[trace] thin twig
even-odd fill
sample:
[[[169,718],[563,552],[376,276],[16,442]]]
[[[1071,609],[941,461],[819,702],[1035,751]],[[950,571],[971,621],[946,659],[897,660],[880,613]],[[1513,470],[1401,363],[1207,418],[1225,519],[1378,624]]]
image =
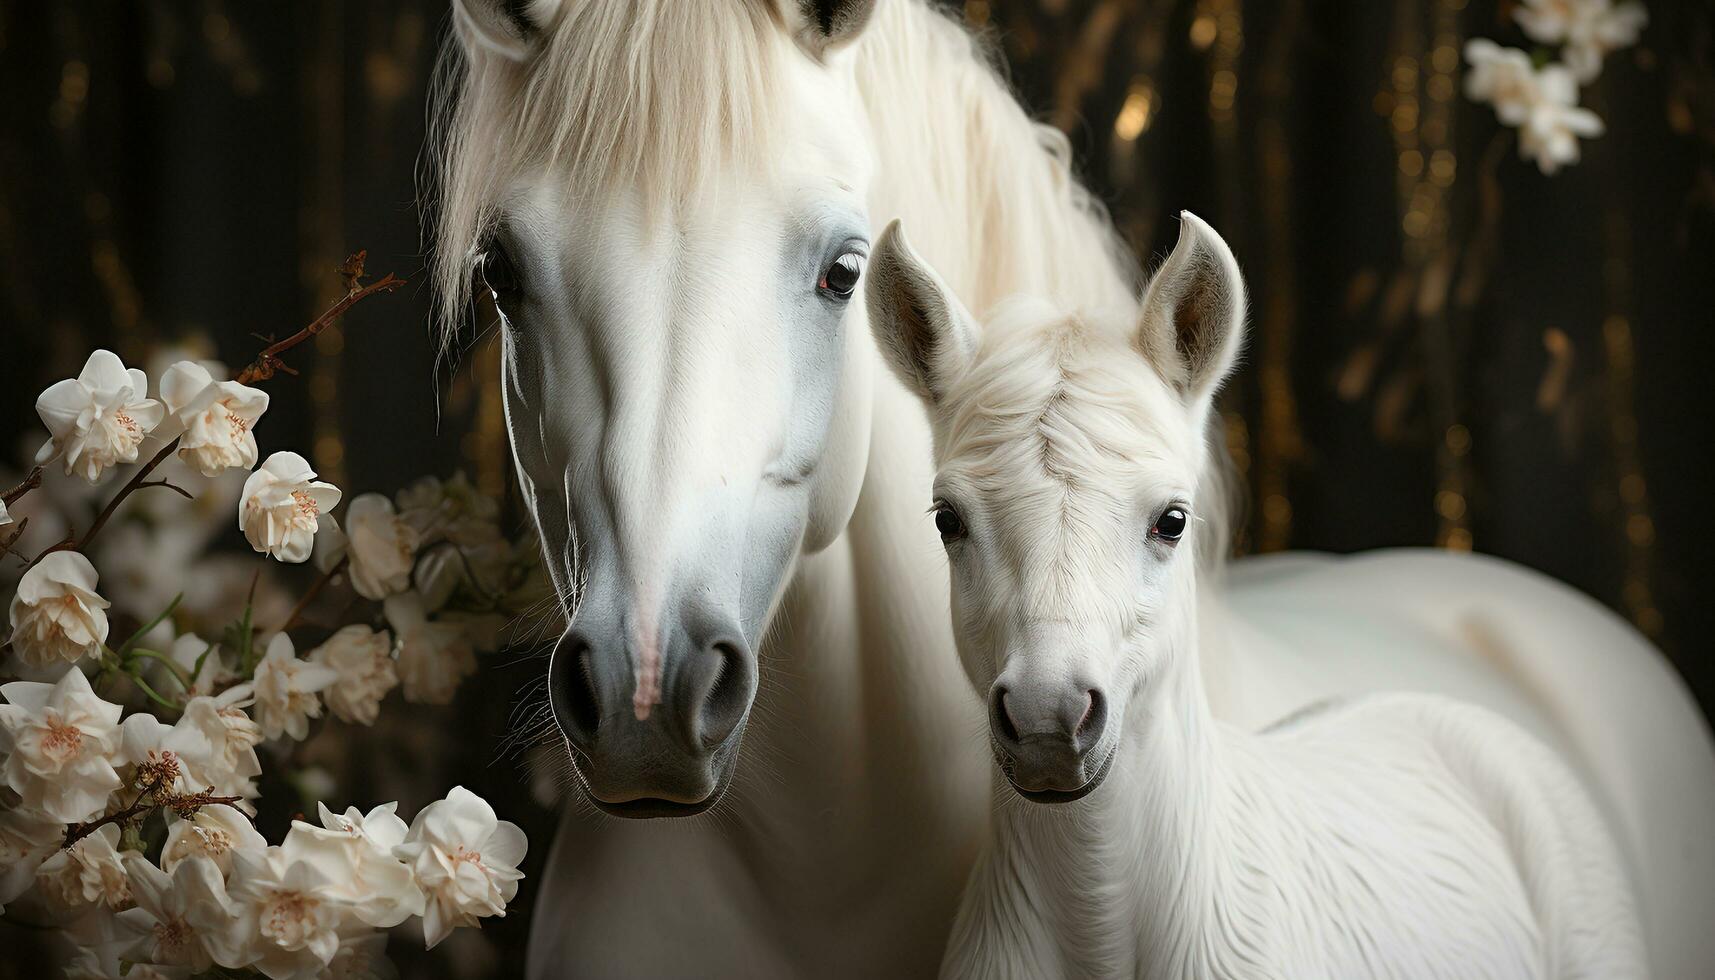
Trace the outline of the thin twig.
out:
[[[240,372],[236,380],[242,385],[270,379],[279,371],[291,371],[280,359],[279,355],[307,341],[334,324],[349,308],[368,296],[381,292],[389,292],[404,286],[407,281],[390,274],[366,286],[360,284],[367,252],[360,251],[348,257],[339,271],[347,287],[347,293],[307,326],[291,336],[265,348],[253,363]]]
[[[66,829],[62,849],[69,849],[107,824],[117,823],[122,826],[158,805],[153,803],[143,803],[161,786],[165,775],[157,777],[141,791],[131,804],[120,810],[89,822],[71,824]]]
[[[310,604],[333,578],[347,567],[349,557],[342,557],[339,561],[314,581],[290,611],[285,620],[276,632],[283,633],[296,625],[304,612]]]
[[[26,516],[11,527],[10,533],[0,540],[0,559],[12,553],[12,547],[22,536],[28,525],[30,518]]]
[[[41,485],[45,472],[45,466],[37,464],[20,484],[0,495],[6,505],[10,506],[23,496]]]
[[[69,538],[46,549],[35,559],[36,563],[51,552],[62,550],[86,551],[90,543],[130,494],[143,485],[147,476],[177,448],[180,439],[175,438],[164,446],[158,453],[142,466],[101,511],[89,529],[80,539],[73,540]]]
[[[240,796],[215,796],[212,785],[199,793],[183,794],[169,794],[155,799],[167,777],[164,773],[151,781],[127,807],[90,822],[70,824],[66,829],[62,849],[69,849],[107,824],[119,824],[122,828],[132,822],[146,816],[149,811],[162,806],[172,808],[179,816],[187,818],[204,806],[219,804],[231,806],[242,801]]]
[[[178,493],[187,499],[195,499],[194,494],[183,488],[164,479],[159,480],[142,482],[138,484],[138,489],[145,487],[164,487],[172,490]]]

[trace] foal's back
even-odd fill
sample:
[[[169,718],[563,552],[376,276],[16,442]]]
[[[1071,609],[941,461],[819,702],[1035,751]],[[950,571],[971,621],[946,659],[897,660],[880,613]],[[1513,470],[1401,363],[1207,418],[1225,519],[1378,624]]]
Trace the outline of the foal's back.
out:
[[[1626,978],[1647,976],[1641,934],[1624,867],[1606,825],[1579,780],[1553,752],[1516,726],[1482,708],[1434,696],[1395,694],[1363,698],[1302,715],[1259,737],[1238,740],[1234,791],[1249,796],[1258,808],[1279,807],[1285,811],[1237,822],[1236,851],[1271,851],[1274,858],[1230,863],[1240,878],[1246,865],[1268,867],[1285,858],[1295,873],[1268,883],[1277,895],[1266,931],[1281,947],[1268,960],[1283,966],[1282,976],[1300,975],[1287,968],[1302,951],[1317,950],[1316,975],[1364,977]]]

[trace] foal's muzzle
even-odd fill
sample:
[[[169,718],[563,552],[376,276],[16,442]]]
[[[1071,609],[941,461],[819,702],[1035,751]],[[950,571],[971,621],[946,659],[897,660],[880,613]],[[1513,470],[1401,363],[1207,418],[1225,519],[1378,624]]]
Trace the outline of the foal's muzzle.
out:
[[[702,812],[718,802],[730,780],[757,681],[757,660],[737,629],[707,616],[690,618],[661,633],[659,699],[641,720],[634,708],[639,650],[620,616],[585,617],[582,611],[555,647],[550,666],[550,695],[556,721],[571,747],[579,779],[590,800],[606,813],[628,817],[686,816]]]
[[[1108,720],[1107,699],[1100,689],[1081,685],[1049,689],[1027,685],[1012,687],[998,681],[990,691],[989,712],[991,735],[997,762],[1016,791],[1031,802],[1064,803],[1079,800],[1099,786],[1109,772],[1117,742],[1104,739]]]

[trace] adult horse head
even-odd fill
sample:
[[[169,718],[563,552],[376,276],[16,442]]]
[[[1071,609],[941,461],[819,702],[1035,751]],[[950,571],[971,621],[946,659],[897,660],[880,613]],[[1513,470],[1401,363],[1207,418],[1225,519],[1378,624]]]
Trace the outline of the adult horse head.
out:
[[[541,533],[545,558],[570,620],[550,659],[550,699],[585,792],[600,809],[621,816],[691,815],[716,803],[731,779],[758,683],[758,649],[799,556],[827,547],[843,530],[858,500],[868,454],[872,363],[857,286],[869,249],[868,192],[872,169],[862,108],[837,72],[838,49],[864,26],[874,0],[639,4],[560,0],[457,0],[454,14],[466,72],[457,108],[446,124],[436,253],[447,309],[461,308],[471,287],[491,293],[501,313],[505,410],[521,488]],[[746,57],[704,57],[712,49]]]

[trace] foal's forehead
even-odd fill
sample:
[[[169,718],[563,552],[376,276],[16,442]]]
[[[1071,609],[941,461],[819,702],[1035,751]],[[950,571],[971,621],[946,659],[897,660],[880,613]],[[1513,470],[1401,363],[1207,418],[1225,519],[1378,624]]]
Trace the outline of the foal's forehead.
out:
[[[1131,343],[1131,333],[1116,319],[1047,313],[1031,303],[1007,305],[990,317],[971,367],[950,389],[942,410],[943,471],[962,471],[975,482],[1005,487],[1011,481],[1033,481],[1042,476],[1063,485],[1066,492],[1129,495],[1157,488],[1161,493],[1189,492],[1198,464],[1197,439],[1185,404]]]

